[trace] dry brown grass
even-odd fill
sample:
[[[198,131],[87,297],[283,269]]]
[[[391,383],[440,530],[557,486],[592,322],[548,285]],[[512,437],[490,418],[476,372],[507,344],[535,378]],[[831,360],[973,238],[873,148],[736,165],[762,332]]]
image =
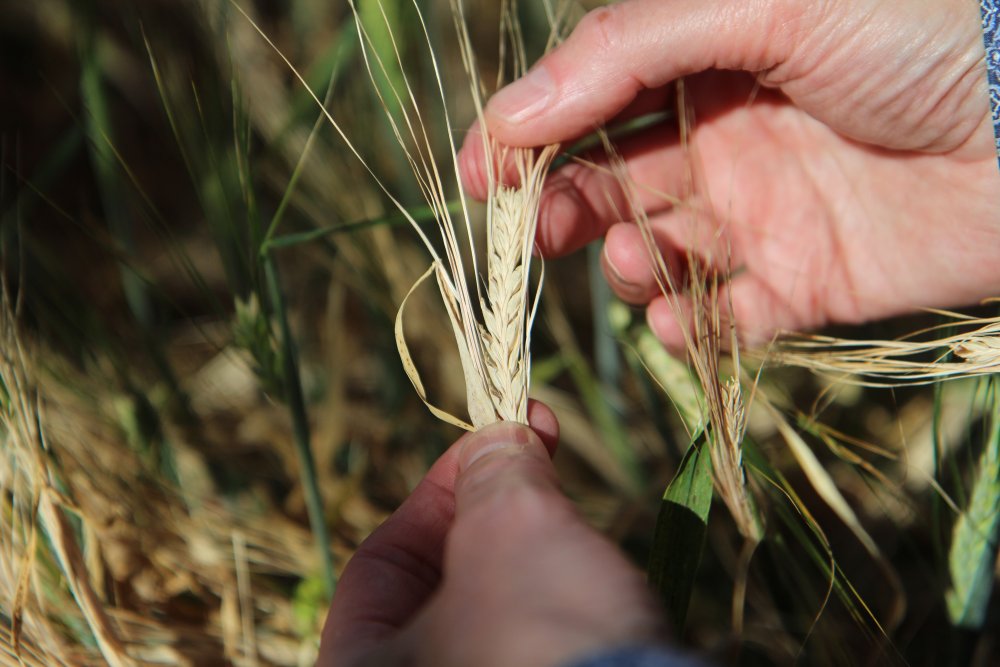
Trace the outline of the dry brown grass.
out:
[[[195,444],[186,442],[184,430],[170,429],[183,489],[158,478],[148,462],[123,441],[103,392],[100,368],[85,376],[55,360],[58,356],[25,343],[9,303],[4,299],[0,319],[0,377],[12,397],[0,418],[0,429],[8,435],[2,465],[6,523],[12,528],[0,551],[0,584],[4,600],[14,600],[5,649],[30,664],[197,665],[217,650],[237,664],[247,664],[249,654],[263,652],[270,664],[295,664],[307,646],[296,632],[290,598],[274,590],[258,589],[249,594],[247,575],[271,577],[292,576],[318,568],[309,533],[286,516],[221,504]],[[162,616],[163,605],[183,592],[219,608],[200,624]],[[96,643],[96,655],[66,639],[67,627],[91,633]],[[246,632],[248,622],[268,637],[260,646],[247,644],[254,636]]]
[[[817,335],[791,334],[768,354],[775,363],[796,366],[836,377],[846,382],[877,385],[928,384],[964,378],[984,377],[1000,372],[1000,318],[977,318],[946,311],[932,311],[946,321],[896,340],[854,340]]]

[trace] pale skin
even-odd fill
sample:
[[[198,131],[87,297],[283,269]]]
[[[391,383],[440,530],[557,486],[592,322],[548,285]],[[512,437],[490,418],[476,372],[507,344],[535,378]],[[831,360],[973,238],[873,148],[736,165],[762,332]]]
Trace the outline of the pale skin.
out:
[[[959,306],[1000,294],[1000,179],[989,111],[978,4],[973,0],[755,0],[705,2],[701,0],[631,0],[590,13],[561,47],[543,58],[526,78],[496,95],[485,110],[488,129],[502,142],[525,147],[571,141],[602,123],[667,106],[674,79],[686,75],[696,118],[693,141],[704,190],[696,205],[709,212],[692,232],[691,215],[676,210],[658,193],[681,194],[686,170],[675,129],[659,128],[628,141],[621,148],[659,238],[666,260],[677,268],[689,249],[736,274],[730,284],[737,328],[746,343],[765,343],[777,329],[807,330],[832,322],[855,323],[928,307]],[[679,347],[682,339],[677,320],[656,286],[636,225],[621,222],[627,208],[613,179],[585,166],[571,165],[550,177],[537,240],[543,255],[562,255],[605,235],[605,275],[622,299],[648,305],[649,322],[668,346]],[[461,157],[465,181],[474,195],[485,193],[477,141],[467,141]],[[750,104],[755,82],[763,87]]]
[[[497,94],[486,108],[486,127],[502,142],[523,147],[570,141],[606,122],[667,106],[674,79],[686,76],[697,118],[693,139],[705,188],[696,205],[711,215],[709,231],[692,232],[666,200],[649,192],[680,193],[686,168],[674,130],[657,127],[621,147],[632,178],[638,182],[664,254],[678,272],[687,252],[737,270],[729,284],[737,329],[745,341],[762,342],[779,329],[805,329],[833,322],[858,322],[925,307],[958,306],[1000,294],[1000,181],[990,119],[978,4],[971,0],[632,0],[593,12],[523,79]],[[585,525],[559,491],[544,443],[552,444],[557,425],[549,410],[534,404],[530,416],[534,430],[505,424],[461,440],[439,460],[404,505],[366,541],[343,573],[324,632],[320,665],[521,665],[555,667],[603,647],[649,641],[659,634],[660,618],[638,573],[613,546]],[[649,323],[668,345],[680,347],[682,326],[657,290],[634,224],[622,220],[623,201],[614,181],[583,166],[569,165],[549,178],[537,242],[544,255],[564,254],[605,236],[605,274],[623,299],[648,306]],[[476,141],[468,141],[461,155],[464,180],[473,196],[486,193]],[[756,81],[764,87],[748,105]]]

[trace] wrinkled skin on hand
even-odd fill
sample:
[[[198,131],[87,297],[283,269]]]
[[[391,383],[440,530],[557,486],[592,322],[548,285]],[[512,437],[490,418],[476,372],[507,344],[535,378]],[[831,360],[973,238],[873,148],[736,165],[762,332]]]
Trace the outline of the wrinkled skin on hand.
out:
[[[692,138],[702,187],[694,206],[704,213],[693,226],[691,215],[652,192],[683,193],[688,160],[679,147],[677,127],[657,127],[627,140],[620,147],[655,230],[658,244],[673,271],[682,274],[688,250],[722,270],[733,269],[730,292],[739,335],[747,342],[766,342],[776,329],[810,329],[831,322],[855,323],[926,307],[962,306],[1000,293],[1000,179],[989,111],[983,44],[977,4],[971,0],[726,0],[630,0],[589,13],[564,43],[541,60],[526,77],[496,94],[486,109],[487,128],[502,142],[525,147],[569,141],[604,123],[671,106],[672,81],[686,75],[696,119]],[[618,185],[608,176],[574,163],[549,177],[537,241],[544,255],[561,255],[605,234],[604,272],[619,295],[630,303],[648,304],[649,323],[669,347],[681,346],[681,324],[658,291],[636,226],[620,219],[628,207]],[[472,195],[483,196],[486,188],[477,140],[467,140],[461,155],[463,177]]]

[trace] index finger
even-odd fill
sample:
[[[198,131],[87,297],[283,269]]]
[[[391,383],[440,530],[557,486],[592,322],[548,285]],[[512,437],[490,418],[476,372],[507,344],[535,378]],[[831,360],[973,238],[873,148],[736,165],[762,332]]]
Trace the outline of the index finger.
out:
[[[757,72],[774,67],[789,58],[797,39],[796,21],[805,10],[792,8],[809,3],[790,3],[779,0],[728,0],[716,3],[699,0],[629,0],[589,12],[563,44],[542,58],[526,76],[496,93],[484,109],[488,129],[500,142],[514,146],[536,146],[561,142],[583,135],[620,113],[644,90],[658,88],[677,78],[714,68]]]

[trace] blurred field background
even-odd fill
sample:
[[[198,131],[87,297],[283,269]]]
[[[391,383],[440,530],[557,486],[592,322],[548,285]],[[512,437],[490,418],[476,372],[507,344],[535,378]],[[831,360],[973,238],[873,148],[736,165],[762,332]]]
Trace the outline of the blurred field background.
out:
[[[0,317],[0,511],[0,662],[14,665],[309,665],[315,658],[319,631],[336,576],[361,540],[404,499],[433,460],[461,434],[428,414],[402,371],[392,334],[396,308],[429,261],[414,235],[328,125],[300,83],[245,17],[221,0],[1,0],[0,13],[0,260],[4,285]],[[886,389],[748,360],[748,386],[761,371],[745,442],[749,484],[765,533],[751,558],[724,504],[714,503],[680,641],[728,664],[911,665],[997,665],[996,507],[1000,492],[999,398],[992,376]],[[700,410],[689,370],[657,347],[638,312],[615,301],[600,277],[598,247],[546,264],[546,287],[535,335],[533,394],[557,411],[564,435],[556,459],[566,490],[586,516],[646,568],[663,495],[691,441],[682,419]],[[388,188],[419,217],[425,208],[362,64],[359,40],[347,2],[260,0],[240,5],[298,68]],[[421,290],[407,313],[408,340],[434,400],[458,413],[464,401],[461,367],[437,299]],[[447,0],[421,1],[457,128],[465,128],[474,116]],[[434,110],[432,64],[409,1],[382,1],[417,94]],[[490,0],[465,0],[486,82],[496,77],[498,6]],[[891,338],[942,321],[930,315],[835,332],[850,338]],[[525,3],[521,15],[532,60],[544,49],[549,21],[542,3]],[[440,112],[425,115],[443,164],[449,159]],[[377,3],[361,2],[361,16],[384,28]],[[391,53],[387,31],[372,30],[374,48]]]

